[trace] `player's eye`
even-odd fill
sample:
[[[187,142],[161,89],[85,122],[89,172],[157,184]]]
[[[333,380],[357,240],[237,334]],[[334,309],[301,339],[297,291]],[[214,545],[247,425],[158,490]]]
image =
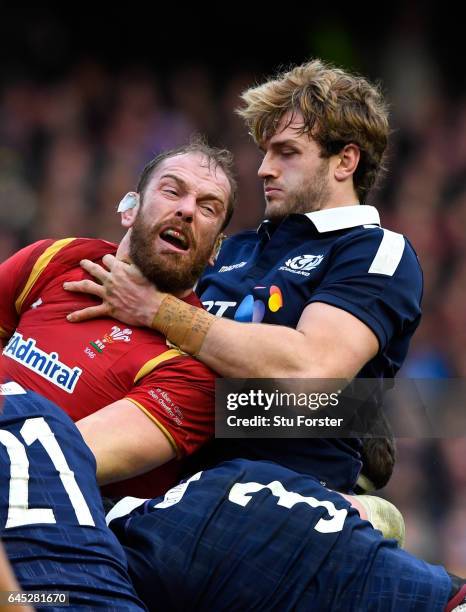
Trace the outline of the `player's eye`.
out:
[[[206,214],[210,216],[212,216],[216,214],[216,208],[211,204],[207,203],[203,203],[202,205],[201,203],[201,210]]]

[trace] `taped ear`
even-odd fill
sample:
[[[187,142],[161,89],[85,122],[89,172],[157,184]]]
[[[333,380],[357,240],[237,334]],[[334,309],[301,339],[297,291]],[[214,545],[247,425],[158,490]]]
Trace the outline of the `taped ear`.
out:
[[[139,194],[135,192],[128,192],[122,199],[119,204],[117,209],[117,213],[122,213],[130,209],[137,207],[139,204]]]
[[[121,225],[125,228],[130,228],[133,224],[136,217],[139,209],[139,205],[140,201],[139,194],[135,192],[128,192],[123,198],[120,202],[118,206],[117,211],[121,216]]]

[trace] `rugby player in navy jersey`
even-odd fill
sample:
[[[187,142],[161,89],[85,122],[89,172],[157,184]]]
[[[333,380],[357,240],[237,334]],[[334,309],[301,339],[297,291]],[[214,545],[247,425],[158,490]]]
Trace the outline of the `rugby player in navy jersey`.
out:
[[[0,400],[4,400],[0,415],[0,533],[4,548],[24,595],[29,593],[30,599],[22,600],[19,595],[12,603],[24,601],[38,607],[46,604],[48,610],[63,609],[65,593],[69,598],[67,609],[93,609],[140,611],[146,609],[136,595],[128,575],[127,563],[122,547],[106,525],[104,512],[96,477],[96,461],[74,423],[63,411],[49,401],[12,381],[0,386]]]
[[[323,487],[315,478],[297,473],[271,462],[236,459],[198,473],[170,490],[162,497],[147,501],[124,497],[107,516],[107,521],[124,547],[128,558],[129,572],[138,594],[151,610],[178,611],[224,611],[285,612],[293,610],[328,612],[448,612],[461,609],[462,602],[466,604],[466,582],[461,578],[449,575],[443,567],[429,564],[398,548],[394,540],[386,540],[363,520],[342,496]]]
[[[382,228],[377,210],[366,203],[368,194],[383,166],[389,130],[387,109],[379,89],[366,80],[314,60],[246,91],[242,96],[245,103],[240,112],[264,156],[258,175],[263,180],[266,203],[265,219],[257,231],[242,232],[224,242],[215,265],[207,270],[196,289],[209,313],[195,310],[144,282],[135,266],[106,256],[108,271],[88,261],[82,265],[102,283],[71,283],[67,288],[94,293],[104,299],[104,304],[70,315],[70,320],[78,321],[110,313],[130,324],[149,325],[163,332],[172,343],[206,363],[223,376],[234,378],[302,378],[315,379],[392,378],[400,367],[420,318],[422,274],[414,249],[403,236]],[[332,489],[352,491],[362,468],[360,439],[317,439],[307,440],[245,440],[222,441],[218,458],[240,457],[272,460],[292,469],[315,476]],[[383,485],[393,466],[393,454],[388,443],[385,454],[387,468],[377,484]],[[184,196],[182,184],[173,184],[174,199]],[[381,403],[379,394],[373,398],[374,409]]]

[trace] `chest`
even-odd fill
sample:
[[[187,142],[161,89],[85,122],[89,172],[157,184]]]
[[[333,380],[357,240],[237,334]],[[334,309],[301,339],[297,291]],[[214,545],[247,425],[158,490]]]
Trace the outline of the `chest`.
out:
[[[56,385],[68,394],[80,389],[83,385],[99,394],[104,389],[108,389],[106,400],[113,399],[113,394],[120,396],[133,386],[136,378],[145,364],[168,348],[163,338],[157,333],[140,328],[127,326],[109,318],[101,318],[79,323],[71,323],[66,320],[67,313],[96,304],[96,298],[82,294],[73,294],[65,291],[62,285],[65,280],[78,280],[83,277],[83,272],[79,269],[69,271],[52,279],[46,284],[34,288],[24,302],[18,327],[5,350],[5,355],[19,366],[23,366],[28,372]]]
[[[220,264],[217,272],[207,275],[200,296],[205,308],[213,314],[244,322],[261,322],[284,325],[295,327],[306,304],[314,292],[322,283],[330,261],[330,246],[323,241],[310,241],[304,244],[289,244],[273,240],[261,251],[257,246],[244,249],[236,254],[232,252],[228,258],[222,258],[232,261]]]

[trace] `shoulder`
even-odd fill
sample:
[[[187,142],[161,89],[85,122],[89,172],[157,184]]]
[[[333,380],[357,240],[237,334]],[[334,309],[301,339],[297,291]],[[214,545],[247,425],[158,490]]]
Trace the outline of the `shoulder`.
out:
[[[193,357],[179,350],[176,346],[172,345],[159,333],[140,328],[134,330],[137,340],[132,351],[125,356],[125,367],[129,368],[132,363],[138,370],[134,378],[134,385],[143,380],[147,382],[148,378],[154,377],[159,380],[163,377],[172,378],[176,381],[190,380],[191,382],[202,384],[207,382],[210,387],[214,383],[216,375],[209,367]]]
[[[115,254],[118,246],[108,241],[91,238],[68,238],[57,242],[53,245],[60,259],[75,260],[85,258],[94,260],[99,259],[106,254]]]
[[[354,229],[337,238],[333,246],[333,253],[338,257],[351,260],[356,265],[360,263],[367,267],[367,272],[373,274],[379,274],[391,276],[404,268],[409,268],[413,272],[421,272],[420,265],[416,252],[410,242],[403,234],[378,226],[362,226]]]
[[[189,380],[191,385],[200,386],[207,384],[209,388],[214,385],[217,375],[212,369],[195,358],[179,351],[175,348],[170,350],[174,355],[170,358],[162,362],[156,370],[158,377],[162,374],[167,377],[173,378],[180,382]]]
[[[222,244],[220,251],[220,257],[226,253],[231,253],[245,246],[255,245],[258,239],[257,231],[253,230],[247,230],[238,233],[226,239]]]
[[[207,266],[201,278],[201,284],[203,276],[218,272],[224,266],[236,266],[240,262],[242,266],[246,263],[258,240],[257,232],[254,230],[246,230],[227,238],[223,243],[213,266]]]
[[[222,246],[227,245],[239,243],[253,240],[257,240],[257,230],[244,230],[231,236],[226,238]]]
[[[114,254],[117,249],[117,245],[104,240],[89,238],[66,237],[58,240],[49,238],[40,240],[31,244],[17,253],[26,258],[33,263],[38,260],[42,266],[49,263],[67,260],[76,260],[76,258],[94,258],[101,257],[107,253]]]

